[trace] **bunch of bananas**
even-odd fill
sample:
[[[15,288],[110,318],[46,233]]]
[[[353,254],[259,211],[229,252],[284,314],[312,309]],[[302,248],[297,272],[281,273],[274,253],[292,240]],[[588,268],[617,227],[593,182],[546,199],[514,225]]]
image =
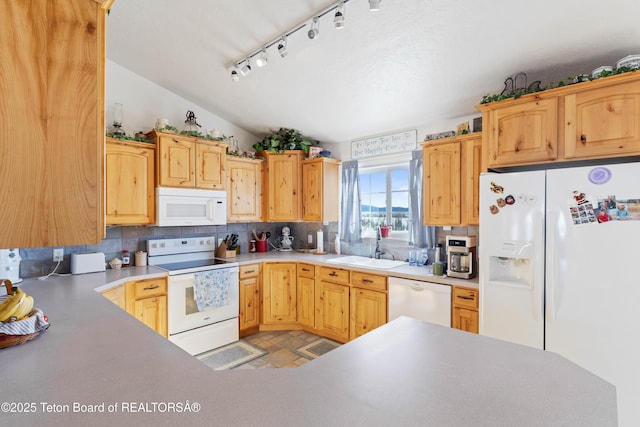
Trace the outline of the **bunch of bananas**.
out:
[[[0,305],[0,322],[8,322],[12,320],[21,320],[29,316],[33,308],[34,304],[33,298],[25,293],[19,288],[14,288],[14,292],[4,301]]]

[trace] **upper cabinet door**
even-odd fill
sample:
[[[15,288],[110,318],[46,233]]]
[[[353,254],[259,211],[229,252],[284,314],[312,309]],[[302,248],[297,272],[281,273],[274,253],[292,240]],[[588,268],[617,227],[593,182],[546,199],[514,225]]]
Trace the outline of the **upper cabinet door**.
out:
[[[155,145],[132,142],[123,142],[108,138],[106,146],[105,178],[106,196],[106,225],[148,225],[155,223],[155,196],[154,191]]]
[[[640,154],[640,80],[603,87],[590,90],[577,92],[564,97],[565,103],[564,119],[565,127],[565,158],[570,159],[582,159],[598,157],[614,157]]]
[[[477,134],[475,136],[460,142],[461,146],[461,186],[462,202],[461,213],[462,225],[479,225],[479,180],[482,169],[482,140],[481,135]]]
[[[2,161],[0,195],[0,248],[24,248],[99,244],[104,234],[103,175],[104,143],[104,31],[105,12],[95,0],[33,0],[29,1],[0,1],[0,157]]]
[[[177,137],[161,135],[158,139],[158,186],[181,187],[187,187],[194,188],[196,183],[195,174],[196,143],[190,140]]]
[[[227,205],[228,209],[227,222],[255,222],[260,221],[261,196],[260,189],[262,161],[253,159],[229,157],[227,161],[227,197],[228,201]]]
[[[489,110],[483,123],[486,128],[487,147],[488,151],[487,164],[489,168],[503,166],[509,166],[542,162],[555,160],[558,155],[557,149],[558,131],[557,127],[558,103],[556,96],[548,99],[535,99],[524,102],[512,102],[505,106]]]
[[[461,225],[461,191],[460,170],[461,160],[460,145],[458,141],[428,144],[423,149],[423,170],[424,225]]]
[[[304,153],[295,151],[287,151],[282,154],[266,154],[267,162],[267,207],[268,211],[267,216],[268,221],[296,221],[300,219],[301,203],[300,189],[301,177],[301,168],[300,163]]]
[[[226,146],[221,146],[211,145],[204,143],[198,143],[196,147],[196,188],[221,190],[225,189],[226,183],[225,184],[226,176],[225,170],[226,164]]]
[[[324,158],[317,158],[302,161],[302,220],[307,221],[338,221],[339,213],[339,202],[338,198],[339,190],[339,161],[334,159]]]

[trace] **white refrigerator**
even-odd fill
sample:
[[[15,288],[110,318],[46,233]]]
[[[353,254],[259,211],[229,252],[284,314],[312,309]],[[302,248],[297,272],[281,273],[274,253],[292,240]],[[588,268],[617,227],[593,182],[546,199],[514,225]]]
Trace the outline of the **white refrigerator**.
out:
[[[617,390],[619,426],[640,426],[640,163],[619,164],[508,173],[486,173],[480,177],[480,240],[479,249],[480,311],[479,330],[480,334],[557,353],[615,385]]]

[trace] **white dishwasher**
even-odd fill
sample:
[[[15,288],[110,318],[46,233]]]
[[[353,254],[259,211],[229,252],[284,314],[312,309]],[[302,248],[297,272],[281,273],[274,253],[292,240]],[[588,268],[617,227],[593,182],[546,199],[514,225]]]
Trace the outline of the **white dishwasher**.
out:
[[[401,316],[407,316],[444,326],[451,327],[451,286],[400,278],[389,277],[388,309],[389,321]]]

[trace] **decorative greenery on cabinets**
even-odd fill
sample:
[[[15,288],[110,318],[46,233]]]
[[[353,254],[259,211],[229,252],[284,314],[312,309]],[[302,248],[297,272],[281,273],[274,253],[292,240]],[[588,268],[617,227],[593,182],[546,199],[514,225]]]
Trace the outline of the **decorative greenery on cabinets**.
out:
[[[257,152],[266,151],[273,153],[278,153],[287,150],[301,150],[305,153],[309,153],[309,148],[313,142],[305,138],[297,130],[285,128],[280,128],[279,130],[271,135],[266,137],[261,141],[253,145],[253,147]]]

